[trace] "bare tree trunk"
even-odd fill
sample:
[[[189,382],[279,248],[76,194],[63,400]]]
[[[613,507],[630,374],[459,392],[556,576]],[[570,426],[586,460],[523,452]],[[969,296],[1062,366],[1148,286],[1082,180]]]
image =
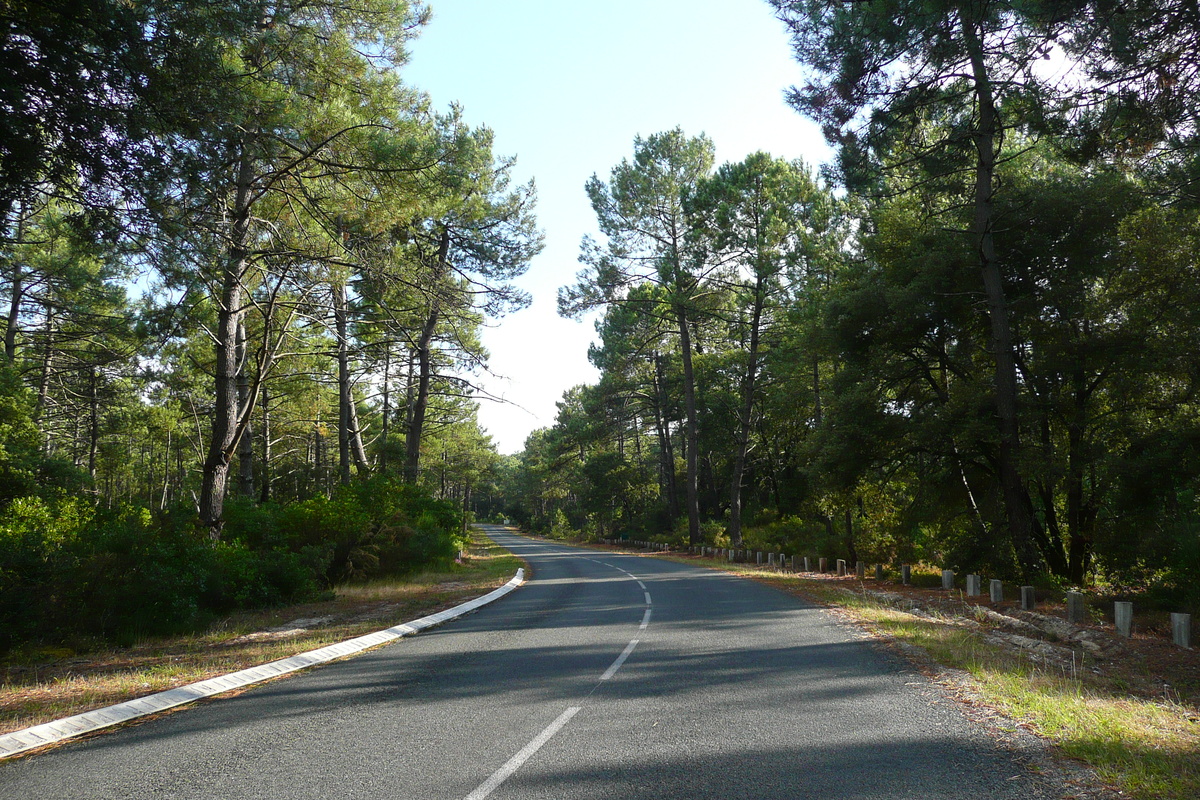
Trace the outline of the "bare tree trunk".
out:
[[[743,394],[731,481],[729,534],[732,546],[739,547],[742,543],[741,516],[742,506],[742,485],[749,445],[758,363],[758,353],[764,296],[764,281],[761,273],[756,279],[747,366],[742,388]]]
[[[416,365],[417,357],[415,349],[410,348],[408,352],[405,388],[405,402],[403,428],[406,434],[411,425],[416,391]]]
[[[247,422],[238,443],[238,491],[244,497],[251,498],[255,496],[254,465],[254,447],[251,424]],[[250,378],[247,368],[248,364],[247,353],[247,334],[244,318],[238,322],[236,345],[239,368],[237,380],[237,393],[239,408],[245,408],[250,402]]]
[[[264,383],[261,387],[262,440],[260,503],[268,503],[271,498],[271,435],[272,437],[269,393]]]
[[[10,303],[6,319],[6,328],[4,338],[4,349],[6,360],[11,366],[15,361],[17,346],[16,342],[21,306],[24,299],[24,275],[22,266],[19,261],[14,261],[11,283]]]
[[[371,470],[371,466],[365,451],[356,404],[351,401],[350,406],[350,421],[351,425],[350,434],[351,451],[358,473],[362,476],[368,476]]]
[[[661,353],[654,353],[655,371],[655,390],[656,398],[655,419],[660,446],[660,459],[669,516],[673,522],[679,515],[678,498],[675,477],[674,450],[667,415],[667,398],[664,372]]]
[[[852,507],[847,506],[844,511],[845,533],[845,544],[849,562],[854,565],[858,559],[858,555],[856,547],[856,539],[854,531]]]
[[[215,385],[215,404],[209,445],[203,468],[203,477],[198,510],[201,522],[207,528],[212,539],[219,541],[224,520],[223,514],[230,463],[238,440],[239,428],[238,378],[239,368],[236,340],[243,313],[242,305],[244,292],[243,280],[249,261],[250,206],[254,164],[249,152],[249,144],[243,139],[230,232],[230,247],[222,273],[217,319],[213,333],[216,340]]]
[[[686,421],[685,428],[687,474],[686,480],[687,509],[689,528],[689,545],[699,545],[701,540],[699,510],[698,466],[698,428],[692,355],[691,333],[685,311],[682,306],[677,306],[676,313],[679,329],[682,359]]]
[[[338,428],[339,476],[342,485],[349,485],[351,478],[351,409],[352,405],[348,337],[348,303],[345,283],[340,283],[332,286],[336,341],[336,356],[338,368],[339,408]]]
[[[44,342],[42,358],[39,374],[37,394],[32,416],[33,422],[39,422],[48,401],[48,386],[53,365],[54,330],[54,315],[52,309],[47,308],[44,332]]]
[[[431,344],[440,315],[440,283],[449,253],[450,236],[448,230],[443,230],[438,246],[435,277],[432,282],[430,308],[415,349],[418,369],[417,385],[412,408],[412,416],[406,436],[406,452],[405,479],[412,484],[417,484],[420,467],[420,447],[432,373]]]
[[[820,364],[819,357],[814,355],[812,365],[812,385],[814,397],[814,424],[821,425],[823,415],[822,406],[820,378],[820,372],[819,368]]]
[[[164,455],[163,470],[163,484],[159,504],[159,510],[163,510],[167,508],[171,501],[170,486],[171,456],[173,440],[172,431],[168,428],[167,433],[166,451]]]
[[[314,430],[313,449],[314,469],[317,487],[321,491],[327,491],[325,472],[325,465],[323,437],[321,433],[319,419]]]
[[[978,124],[973,136],[976,150],[974,228],[991,329],[997,416],[1000,436],[997,464],[1013,545],[1027,581],[1039,571],[1039,558],[1033,541],[1034,529],[1032,507],[1024,481],[1019,471],[1021,445],[1017,411],[1017,370],[1009,314],[1000,267],[994,244],[994,199],[996,156],[1002,133],[995,104],[993,88],[984,58],[981,39],[974,22],[963,15],[962,28],[972,66],[978,117]]]
[[[99,403],[96,370],[97,368],[94,364],[89,367],[89,432],[88,463],[87,467],[89,475],[94,483],[96,477],[98,444],[100,435],[99,424]]]
[[[384,348],[384,367],[382,385],[382,418],[381,439],[382,447],[378,449],[381,472],[386,473],[388,465],[388,439],[390,432],[390,418],[391,414],[390,397],[390,369],[392,352],[391,343],[387,342]]]

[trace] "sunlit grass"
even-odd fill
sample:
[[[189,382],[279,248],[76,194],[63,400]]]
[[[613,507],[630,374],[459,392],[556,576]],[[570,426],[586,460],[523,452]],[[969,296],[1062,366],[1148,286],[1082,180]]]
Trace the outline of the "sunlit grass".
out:
[[[464,563],[392,580],[379,580],[337,588],[333,597],[321,601],[230,616],[213,625],[204,633],[143,641],[130,648],[99,648],[78,654],[59,646],[14,654],[1,665],[6,679],[0,685],[0,734],[5,733],[277,660],[378,630],[447,608],[496,588],[511,579],[523,562],[476,532]],[[246,635],[286,625],[290,620],[335,617],[335,621],[278,639],[246,639]]]

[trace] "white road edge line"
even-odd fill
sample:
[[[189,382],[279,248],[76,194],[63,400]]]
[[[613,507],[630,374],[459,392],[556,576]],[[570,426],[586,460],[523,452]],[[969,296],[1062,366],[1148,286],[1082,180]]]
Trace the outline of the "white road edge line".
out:
[[[483,800],[514,773],[582,709],[578,706],[567,707],[567,709],[536,737],[484,782],[467,796],[464,800]]]
[[[446,610],[383,630],[303,653],[284,659],[114,705],[20,730],[0,737],[0,761],[23,752],[189,703],[343,657],[422,631],[464,615],[506,595],[524,583],[524,569],[520,568],[509,582],[487,594]]]
[[[599,680],[603,681],[609,680],[620,668],[639,643],[639,639],[632,639],[624,650],[607,670],[603,674]]]

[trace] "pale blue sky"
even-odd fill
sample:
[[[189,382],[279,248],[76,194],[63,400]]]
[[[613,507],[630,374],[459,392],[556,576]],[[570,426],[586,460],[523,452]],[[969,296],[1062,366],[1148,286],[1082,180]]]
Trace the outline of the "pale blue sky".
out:
[[[785,32],[764,0],[608,0],[599,3],[556,0],[432,0],[433,20],[412,47],[412,60],[403,73],[407,82],[430,93],[439,109],[457,101],[470,124],[485,124],[495,131],[496,152],[517,157],[516,178],[537,180],[539,222],[546,235],[546,247],[519,284],[533,295],[532,307],[495,323],[484,335],[494,376],[479,376],[488,390],[516,405],[483,401],[479,418],[503,453],[519,452],[532,429],[552,425],[561,394],[575,384],[595,382],[597,375],[587,360],[587,349],[595,334],[593,321],[575,322],[556,316],[556,289],[574,280],[581,236],[595,233],[595,221],[582,186],[594,172],[604,179],[615,164],[632,154],[632,139],[680,126],[689,136],[705,132],[716,144],[718,162],[739,160],[757,149],[818,165],[830,156],[816,127],[785,105],[783,90],[800,80],[799,68],[791,58]]]

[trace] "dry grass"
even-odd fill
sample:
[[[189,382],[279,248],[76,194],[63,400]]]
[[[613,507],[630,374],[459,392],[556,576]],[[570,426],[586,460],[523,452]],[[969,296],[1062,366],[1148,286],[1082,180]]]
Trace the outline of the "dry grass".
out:
[[[40,648],[14,654],[0,664],[0,734],[118,703],[286,657],[391,626],[447,608],[496,588],[509,580],[522,562],[477,533],[463,563],[445,571],[432,571],[394,581],[380,581],[338,588],[332,599],[227,617],[202,634],[148,640],[128,648],[101,647],[81,653],[62,648]]]

